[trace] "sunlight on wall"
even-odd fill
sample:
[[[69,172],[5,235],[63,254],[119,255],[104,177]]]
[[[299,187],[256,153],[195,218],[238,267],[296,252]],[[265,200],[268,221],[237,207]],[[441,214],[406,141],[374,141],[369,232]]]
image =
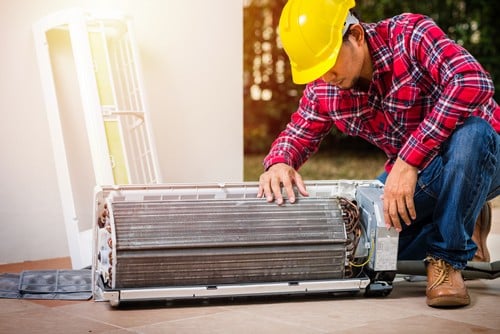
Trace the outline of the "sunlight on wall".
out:
[[[49,121],[46,111],[44,95],[45,84],[41,83],[34,39],[30,31],[34,23],[53,13],[74,8],[81,8],[94,12],[122,12],[132,17],[144,81],[146,109],[150,111],[161,171],[165,182],[235,182],[243,179],[242,110],[242,36],[241,1],[207,0],[18,0],[14,1],[0,1],[2,53],[0,84],[3,97],[0,101],[0,109],[5,111],[0,134],[2,144],[3,170],[0,177],[3,191],[0,220],[13,223],[0,225],[0,262],[6,263],[69,256],[69,247],[65,232],[65,219],[60,199],[67,195],[58,188],[59,171],[56,165]],[[56,102],[64,112],[64,138],[72,137],[65,147],[71,160],[72,184],[77,190],[75,200],[86,213],[77,215],[82,225],[92,225],[93,208],[84,201],[92,199],[94,176],[90,149],[81,150],[79,145],[88,140],[74,61],[70,61],[73,53],[68,32],[60,29],[46,34],[49,42],[58,45],[52,49],[63,52],[57,60],[62,62],[54,72],[57,76],[57,91],[63,92]],[[131,126],[139,127],[143,120],[123,112],[119,117],[132,119]],[[129,112],[138,109],[132,106],[121,109]],[[99,99],[104,95],[98,87]],[[19,248],[28,241],[28,247]]]

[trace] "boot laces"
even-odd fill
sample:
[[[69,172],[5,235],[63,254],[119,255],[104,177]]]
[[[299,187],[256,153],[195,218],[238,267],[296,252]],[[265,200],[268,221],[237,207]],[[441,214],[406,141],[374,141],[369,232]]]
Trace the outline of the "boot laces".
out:
[[[428,258],[429,264],[433,266],[435,270],[433,270],[434,277],[435,279],[433,283],[429,286],[429,289],[432,289],[444,283],[448,283],[450,281],[449,276],[450,272],[452,269],[451,265],[447,263],[441,259],[438,259]]]

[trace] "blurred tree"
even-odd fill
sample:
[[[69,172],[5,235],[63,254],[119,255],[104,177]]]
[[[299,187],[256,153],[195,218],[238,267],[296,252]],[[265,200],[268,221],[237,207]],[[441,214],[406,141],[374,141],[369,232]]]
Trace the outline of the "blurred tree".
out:
[[[244,135],[245,153],[261,153],[266,151],[279,130],[283,129],[288,120],[292,106],[296,106],[303,87],[294,85],[291,79],[291,72],[287,57],[278,40],[277,28],[280,14],[286,0],[253,0],[244,10]]]
[[[288,59],[280,44],[277,31],[280,13],[287,0],[245,0],[244,5],[244,137],[245,153],[266,153],[273,140],[284,127],[295,110],[304,87],[293,84]],[[364,22],[373,22],[405,12],[421,13],[429,16],[435,20],[445,33],[469,50],[492,75],[497,89],[496,98],[500,98],[500,57],[497,53],[500,48],[500,27],[495,24],[495,17],[500,9],[500,2],[488,0],[429,0],[425,1],[403,0],[357,0],[356,10]],[[332,134],[324,141],[323,146],[337,146],[361,148],[368,148],[361,140],[345,140],[345,136],[333,129]]]

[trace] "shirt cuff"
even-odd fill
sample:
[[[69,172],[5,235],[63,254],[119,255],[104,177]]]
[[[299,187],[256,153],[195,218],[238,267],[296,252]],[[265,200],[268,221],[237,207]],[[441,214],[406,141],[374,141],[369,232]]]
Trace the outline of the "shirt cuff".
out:
[[[279,163],[285,163],[291,166],[292,164],[283,156],[272,156],[268,155],[264,160],[263,166],[264,164],[264,170],[267,171],[271,166],[276,164]]]
[[[398,155],[404,161],[420,170],[424,169],[433,159],[437,155],[438,151],[438,147],[437,143],[423,143],[419,141],[412,135],[400,151]]]

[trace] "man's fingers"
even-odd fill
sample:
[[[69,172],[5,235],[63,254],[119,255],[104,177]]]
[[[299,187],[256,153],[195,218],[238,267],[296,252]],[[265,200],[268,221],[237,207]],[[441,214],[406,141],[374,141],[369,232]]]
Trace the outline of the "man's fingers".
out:
[[[293,187],[296,186],[300,194],[304,196],[308,196],[307,190],[300,174],[293,168],[283,163],[279,163],[272,166],[259,177],[259,186],[257,194],[258,199],[265,196],[268,202],[276,201],[279,206],[284,203],[283,193],[292,204],[296,201],[296,194]]]
[[[398,206],[396,201],[392,201],[391,205],[389,207],[389,214],[392,226],[399,232],[401,231],[401,226],[400,219],[398,211]]]
[[[384,203],[384,210],[383,208],[385,224],[388,229],[392,227],[394,227],[398,232],[401,231],[401,226],[400,219],[398,211],[398,206],[396,200],[390,200],[392,201],[385,200]]]
[[[389,212],[390,202],[385,200],[383,203],[384,205],[383,204],[384,219],[386,228],[389,229],[394,226],[393,225],[392,220]]]
[[[416,212],[413,199],[411,196],[407,196],[407,197],[396,200],[384,201],[384,217],[386,224],[386,228],[394,227],[399,233],[402,229],[402,221],[408,226],[412,224],[412,220],[416,219]]]
[[[405,200],[406,200],[406,207],[410,216],[411,219],[414,220],[417,218],[415,206],[414,202],[413,197],[412,195],[408,196],[407,196]],[[408,225],[410,225],[411,222],[407,224]]]
[[[296,173],[295,178],[295,183],[300,194],[304,196],[309,196],[309,194],[307,191],[306,187],[302,178],[300,174]]]
[[[259,187],[257,195],[258,198],[262,198],[260,197],[265,196],[267,201],[271,202],[274,200],[270,184],[271,180],[268,176],[269,175],[265,173],[260,176],[259,181]]]
[[[287,194],[288,200],[292,203],[296,202],[295,201],[295,194],[293,188],[293,184],[290,178],[288,176],[286,179],[285,177],[282,183],[282,184],[286,194]]]
[[[399,217],[400,218],[404,221],[406,225],[410,225],[411,224],[411,220],[408,214],[407,206],[406,202],[404,198],[399,198],[397,204],[398,209]]]
[[[258,189],[257,198],[262,198],[264,194],[264,184],[260,178],[259,182],[259,186]]]
[[[399,198],[398,197],[397,206],[400,220],[401,218],[407,226],[411,225],[412,221],[416,219],[416,212],[412,195],[409,195]]]
[[[271,189],[271,195],[268,197],[267,198],[270,203],[273,199],[273,195],[274,197],[274,198],[279,205],[283,203],[283,199],[281,189],[281,183],[279,179],[277,178],[273,178],[270,183]]]
[[[385,182],[384,197],[384,216],[386,220],[386,225],[393,226],[398,230],[401,231],[401,219],[405,222],[406,225],[410,225],[412,219],[416,219],[416,212],[413,200],[414,193],[418,177],[418,169],[399,158],[397,158]]]
[[[392,223],[390,217],[388,213],[389,212],[384,210],[384,220],[386,228],[389,229],[392,227]]]

